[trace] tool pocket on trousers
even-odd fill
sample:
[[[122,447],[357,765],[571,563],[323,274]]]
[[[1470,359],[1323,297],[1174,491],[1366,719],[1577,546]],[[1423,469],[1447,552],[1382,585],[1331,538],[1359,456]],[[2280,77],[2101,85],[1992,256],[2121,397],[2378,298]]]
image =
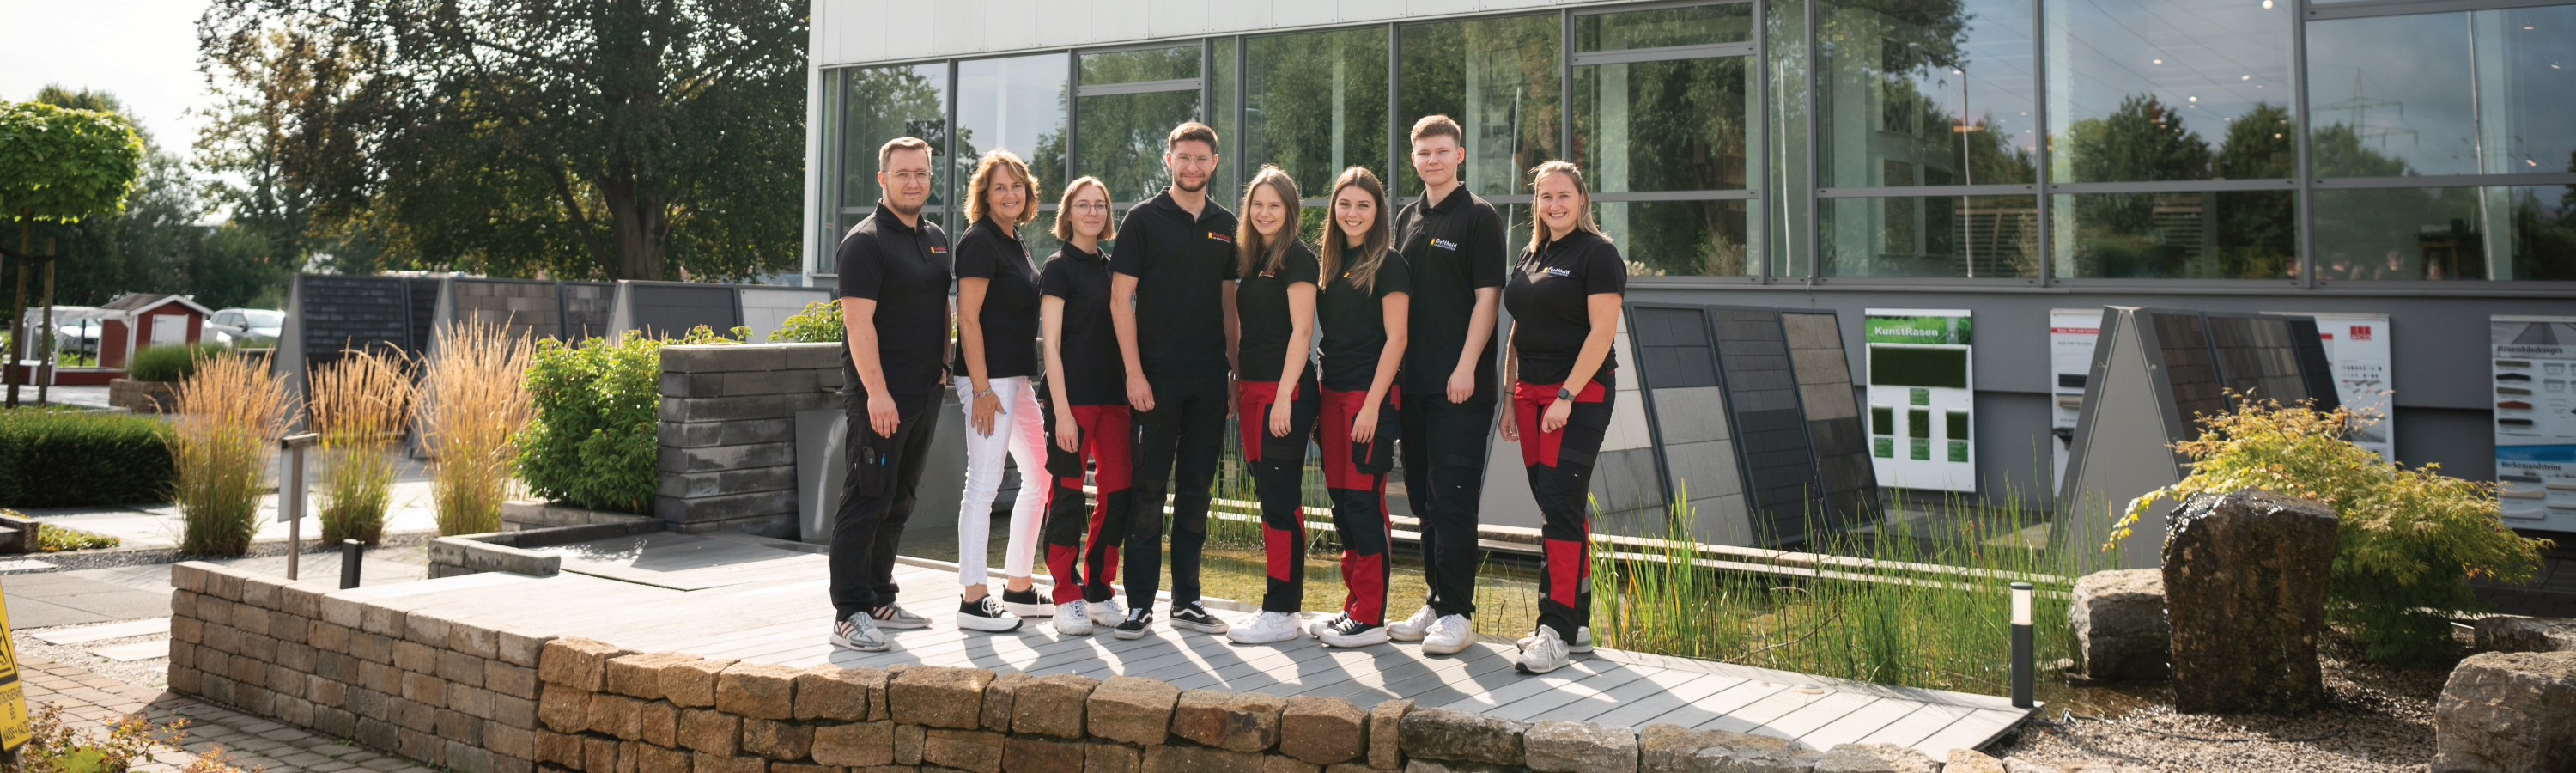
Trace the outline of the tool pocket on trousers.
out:
[[[852,450],[852,462],[850,474],[852,478],[851,491],[860,497],[874,497],[883,496],[893,475],[893,457],[882,449],[874,446],[862,446]],[[877,442],[886,442],[885,438]]]

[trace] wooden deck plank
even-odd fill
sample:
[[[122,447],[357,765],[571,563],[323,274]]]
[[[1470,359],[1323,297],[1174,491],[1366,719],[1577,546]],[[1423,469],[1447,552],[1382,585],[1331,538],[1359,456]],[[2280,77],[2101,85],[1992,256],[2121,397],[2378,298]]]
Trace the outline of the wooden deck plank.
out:
[[[1855,742],[1900,719],[1928,706],[1920,702],[1895,698],[1881,697],[1812,731],[1799,735],[1798,739],[1817,749],[1829,749],[1836,745]]]
[[[1956,748],[1980,748],[2026,717],[2025,713],[2015,710],[1980,709],[1912,745],[1937,759],[1946,759],[1948,750]]]
[[[1640,726],[1664,723],[1694,728],[1725,716],[1729,713],[1789,689],[1785,682],[1742,681],[1699,700],[1674,705],[1665,697],[1639,702],[1638,708],[1652,712],[1639,717],[1640,712],[1624,708],[1596,718],[1597,723]]]
[[[1634,706],[1644,701],[1671,695],[1678,705],[1712,694],[1741,680],[1694,671],[1684,671],[1673,669],[1654,669],[1644,678],[1603,691],[1596,698],[1559,707],[1533,717],[1533,721],[1586,721]]]
[[[1321,687],[1301,693],[1321,697],[1340,697],[1359,705],[1372,705],[1377,702],[1402,696],[1410,696],[1408,685],[1443,685],[1450,676],[1468,676],[1510,666],[1510,660],[1481,646],[1453,656],[1422,657],[1417,648],[1406,650],[1415,657],[1413,662],[1376,672],[1364,674],[1339,684]]]
[[[1960,719],[1975,713],[1976,709],[1939,704],[1923,704],[1917,710],[1859,739],[1861,743],[1892,743],[1905,746],[1912,746]]]
[[[1756,733],[1794,739],[1803,737],[1865,706],[1884,699],[1866,694],[1843,692],[1830,692],[1820,696],[1797,693],[1800,697],[1812,699],[1797,709],[1749,728],[1730,727],[1721,722],[1712,728]]]
[[[1490,713],[1495,716],[1513,720],[1527,720],[1569,705],[1586,701],[1598,701],[1608,704],[1599,697],[1608,689],[1643,679],[1653,673],[1659,673],[1665,670],[1617,663],[1615,667],[1591,677],[1574,681],[1559,688],[1511,702]]]

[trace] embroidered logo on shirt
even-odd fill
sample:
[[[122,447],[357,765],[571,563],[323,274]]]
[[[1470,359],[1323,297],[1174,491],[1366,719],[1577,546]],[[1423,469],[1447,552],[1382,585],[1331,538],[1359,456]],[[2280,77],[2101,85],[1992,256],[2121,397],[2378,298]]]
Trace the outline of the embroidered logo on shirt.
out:
[[[1456,243],[1441,239],[1435,238],[1431,242],[1431,246],[1454,251],[1459,248]]]
[[[936,254],[943,254],[947,251],[947,247],[937,246],[933,246],[929,248],[931,253]]]
[[[1545,273],[1549,275],[1561,277],[1571,277],[1571,272],[1563,268],[1546,268]]]
[[[1229,243],[1232,242],[1231,236],[1216,232],[1208,232],[1208,238]]]

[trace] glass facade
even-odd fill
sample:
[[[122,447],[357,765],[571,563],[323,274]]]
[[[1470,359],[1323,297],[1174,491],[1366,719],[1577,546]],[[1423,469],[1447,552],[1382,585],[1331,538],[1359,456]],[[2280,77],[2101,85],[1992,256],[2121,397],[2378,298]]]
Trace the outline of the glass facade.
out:
[[[2461,10],[2458,0],[1727,0],[1620,4],[1186,39],[1125,46],[826,70],[818,253],[876,202],[874,148],[893,136],[920,136],[937,147],[942,177],[931,207],[954,225],[955,190],[981,152],[1007,147],[1032,162],[1044,193],[1037,231],[1053,223],[1053,201],[1069,177],[1099,175],[1122,210],[1164,187],[1163,138],[1181,120],[1207,121],[1222,136],[1213,194],[1229,203],[1260,164],[1277,164],[1301,182],[1312,208],[1341,169],[1358,165],[1393,179],[1400,199],[1419,194],[1404,136],[1415,117],[1447,113],[1466,130],[1464,180],[1503,211],[1515,249],[1528,239],[1528,169],[1551,158],[1581,163],[1594,190],[1595,215],[1642,283],[1927,280],[2030,285],[2141,281],[2348,283],[2576,280],[2576,85],[2576,5],[2496,0]]]

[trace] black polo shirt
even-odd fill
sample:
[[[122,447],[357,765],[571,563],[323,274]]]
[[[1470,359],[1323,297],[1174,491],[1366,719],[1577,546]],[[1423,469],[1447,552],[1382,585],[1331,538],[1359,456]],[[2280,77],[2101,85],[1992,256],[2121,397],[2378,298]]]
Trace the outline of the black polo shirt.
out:
[[[948,289],[953,276],[948,239],[940,227],[925,217],[917,228],[907,225],[883,204],[848,232],[836,251],[839,293],[843,298],[862,298],[877,301],[873,320],[878,337],[878,353],[888,391],[900,394],[930,394],[939,391],[948,332]],[[864,390],[848,347],[843,347],[846,385],[853,390]]]
[[[1325,288],[1318,302],[1318,315],[1323,331],[1321,365],[1321,387],[1339,391],[1364,391],[1371,386],[1387,339],[1383,303],[1388,294],[1410,293],[1411,270],[1401,253],[1390,252],[1368,288],[1357,287],[1347,269]]]
[[[1290,235],[1278,268],[1241,277],[1236,284],[1236,304],[1240,334],[1238,379],[1254,382],[1275,382],[1282,377],[1293,327],[1288,294],[1289,286],[1296,283],[1318,284],[1319,260],[1307,246]]]
[[[1049,378],[1064,378],[1067,397],[1072,405],[1127,405],[1123,365],[1110,309],[1111,296],[1109,256],[1087,252],[1067,243],[1045,263],[1041,280],[1042,294],[1065,300],[1058,344],[1064,372]]]
[[[1139,278],[1136,293],[1137,342],[1142,369],[1149,378],[1221,378],[1229,372],[1224,329],[1222,283],[1237,279],[1234,239],[1237,217],[1210,198],[1195,219],[1164,192],[1132,208],[1118,227],[1111,267],[1114,272]]]
[[[978,314],[983,334],[983,356],[987,379],[1029,376],[1037,373],[1036,341],[1039,327],[1038,277],[1023,243],[1013,232],[987,218],[976,223],[956,242],[954,270],[957,279],[978,278],[989,280]],[[961,332],[951,367],[952,378],[969,376]]]
[[[1402,209],[1393,222],[1396,244],[1410,268],[1409,343],[1401,389],[1412,394],[1444,394],[1468,335],[1477,289],[1503,286],[1506,279],[1506,241],[1503,221],[1491,204],[1458,185],[1443,201],[1418,200]],[[1495,395],[1496,336],[1489,338],[1477,370],[1475,400],[1490,401]]]
[[[1515,322],[1513,345],[1519,356],[1518,380],[1534,384],[1562,383],[1568,376],[1591,329],[1587,300],[1593,295],[1607,293],[1624,295],[1626,266],[1614,246],[1600,235],[1578,230],[1571,235],[1523,253],[1503,292],[1504,306]],[[1595,373],[1595,380],[1606,384],[1616,365],[1615,345]]]

